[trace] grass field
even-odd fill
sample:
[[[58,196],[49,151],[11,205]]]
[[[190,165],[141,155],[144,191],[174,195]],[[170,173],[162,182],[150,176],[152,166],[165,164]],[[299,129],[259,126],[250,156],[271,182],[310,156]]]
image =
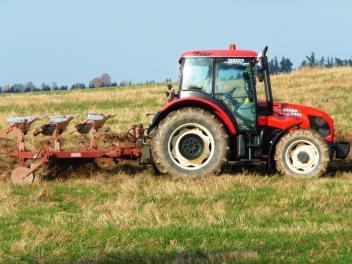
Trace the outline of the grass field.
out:
[[[294,263],[301,262],[330,263],[352,263],[352,172],[352,164],[348,161],[332,164],[326,177],[318,179],[300,180],[266,174],[261,165],[231,164],[222,176],[194,180],[173,180],[154,175],[152,170],[124,164],[112,172],[97,170],[87,165],[83,171],[66,168],[69,179],[62,178],[28,186],[14,186],[7,180],[12,162],[3,158],[4,168],[0,177],[0,262],[11,263],[218,263]],[[151,119],[144,114],[157,111],[164,103],[164,85],[153,86],[25,94],[8,94],[0,96],[0,127],[4,128],[6,116],[18,114],[48,115],[59,114],[79,114],[73,123],[83,120],[88,112],[117,113],[107,124],[113,131],[124,132],[131,124],[141,122],[147,125]],[[272,78],[274,97],[279,100],[312,105],[329,113],[335,121],[337,134],[350,138],[352,122],[350,106],[352,102],[352,68],[327,69],[301,70],[295,73],[279,75]],[[30,140],[30,145],[36,145],[35,140]],[[36,141],[44,140],[40,136]]]

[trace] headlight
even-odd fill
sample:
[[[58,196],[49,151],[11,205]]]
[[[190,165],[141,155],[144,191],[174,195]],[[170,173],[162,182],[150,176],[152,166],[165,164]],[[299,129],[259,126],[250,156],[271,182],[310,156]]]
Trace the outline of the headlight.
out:
[[[328,124],[324,119],[320,117],[310,116],[309,119],[311,128],[317,131],[321,136],[326,137],[330,135],[330,128]]]

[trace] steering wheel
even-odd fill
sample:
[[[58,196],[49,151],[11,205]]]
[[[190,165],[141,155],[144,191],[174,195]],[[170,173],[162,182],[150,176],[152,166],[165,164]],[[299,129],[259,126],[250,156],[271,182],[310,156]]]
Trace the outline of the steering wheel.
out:
[[[238,88],[237,86],[233,87],[227,94],[228,94],[232,96],[233,94]]]
[[[237,87],[233,87],[230,91],[222,93],[218,93],[218,95],[219,95],[224,98],[224,99],[229,101],[232,106],[236,109],[241,105],[235,98],[234,100],[233,93],[239,88]]]

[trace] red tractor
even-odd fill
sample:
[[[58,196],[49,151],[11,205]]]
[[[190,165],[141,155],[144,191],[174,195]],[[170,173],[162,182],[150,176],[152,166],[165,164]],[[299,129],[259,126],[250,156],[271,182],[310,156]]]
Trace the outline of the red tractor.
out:
[[[179,88],[176,98],[163,107],[155,116],[148,130],[152,137],[151,152],[155,166],[160,173],[178,177],[193,178],[209,174],[219,174],[227,161],[266,161],[269,168],[276,168],[281,174],[297,177],[311,177],[323,175],[326,171],[330,160],[334,157],[344,159],[349,155],[349,142],[334,142],[334,128],[333,121],[329,115],[317,109],[302,105],[273,101],[267,58],[267,47],[258,55],[255,51],[237,50],[235,45],[231,45],[229,50],[206,50],[186,52],[181,56]],[[264,90],[262,93],[256,89],[256,81],[264,82]],[[258,100],[259,95],[265,96],[264,100]]]

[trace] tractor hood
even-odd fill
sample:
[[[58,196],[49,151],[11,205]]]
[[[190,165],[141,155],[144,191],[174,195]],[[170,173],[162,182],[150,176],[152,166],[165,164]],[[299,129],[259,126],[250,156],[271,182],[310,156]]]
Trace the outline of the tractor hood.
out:
[[[311,128],[315,130],[323,136],[328,142],[332,142],[334,137],[334,126],[332,118],[326,113],[322,111],[312,107],[298,104],[287,103],[283,102],[274,102],[273,107],[273,115],[259,115],[258,120],[258,124],[261,126],[268,126],[280,129],[284,129],[294,124],[300,123],[299,128]],[[266,102],[261,100],[258,104],[260,108],[266,108]]]

